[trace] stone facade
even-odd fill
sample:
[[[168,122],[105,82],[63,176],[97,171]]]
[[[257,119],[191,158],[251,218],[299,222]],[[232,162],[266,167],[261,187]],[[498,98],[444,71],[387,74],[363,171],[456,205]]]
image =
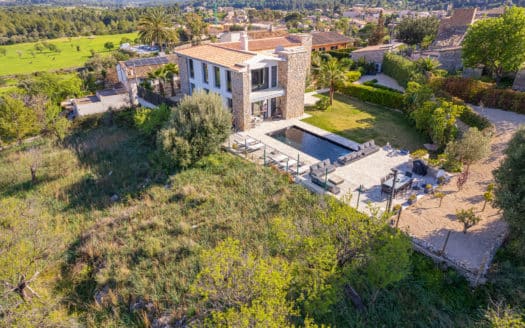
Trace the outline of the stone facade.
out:
[[[251,109],[249,96],[251,89],[249,77],[249,72],[232,72],[232,112],[234,121],[233,124],[235,129],[243,131],[249,129],[250,125]]]
[[[180,82],[180,89],[183,94],[190,94],[190,88],[189,75],[187,58],[185,57],[179,56],[178,59],[179,74]]]
[[[442,49],[438,51],[438,60],[441,64],[440,68],[441,68],[450,72],[454,72],[461,69],[463,67],[462,58],[462,49],[460,48],[449,49]]]
[[[305,82],[307,74],[309,70],[309,63],[310,53],[305,49],[292,49],[278,52],[278,56],[286,60],[278,64],[279,84],[285,88],[285,95],[282,101],[282,112],[283,118],[287,119],[299,117],[304,114],[304,100]]]

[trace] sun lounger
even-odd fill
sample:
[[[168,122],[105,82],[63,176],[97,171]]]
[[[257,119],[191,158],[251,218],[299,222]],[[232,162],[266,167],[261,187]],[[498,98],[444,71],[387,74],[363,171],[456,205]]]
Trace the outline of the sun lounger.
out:
[[[268,157],[272,162],[279,163],[287,159],[288,157],[282,154],[279,154],[275,155],[269,155]]]
[[[289,159],[288,161],[286,160],[281,161],[279,165],[283,167],[286,167],[288,164],[288,167],[291,167],[297,164],[297,161],[293,159]]]
[[[253,152],[261,149],[264,148],[264,144],[259,142],[254,144],[248,145],[248,147],[246,148],[248,152]]]

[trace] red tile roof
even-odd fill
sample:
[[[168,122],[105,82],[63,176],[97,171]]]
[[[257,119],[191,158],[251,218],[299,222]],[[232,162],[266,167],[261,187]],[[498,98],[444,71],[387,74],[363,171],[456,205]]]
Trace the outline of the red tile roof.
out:
[[[294,38],[288,36],[284,37],[278,37],[261,39],[249,40],[248,43],[248,51],[258,51],[269,50],[274,49],[280,46],[285,47],[290,47],[301,46],[301,42]],[[237,50],[241,50],[241,42],[225,42],[221,43],[214,44],[215,46],[224,48]]]
[[[312,46],[314,46],[334,44],[350,43],[352,40],[349,38],[334,31],[329,31],[331,32],[312,32]]]

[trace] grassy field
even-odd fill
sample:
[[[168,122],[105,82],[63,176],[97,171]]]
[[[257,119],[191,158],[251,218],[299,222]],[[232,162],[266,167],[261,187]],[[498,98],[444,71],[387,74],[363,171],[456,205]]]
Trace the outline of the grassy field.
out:
[[[39,52],[34,49],[36,42],[18,44],[6,46],[0,46],[0,49],[6,49],[6,56],[0,55],[0,76],[4,75],[25,74],[40,71],[54,70],[82,66],[91,55],[91,49],[98,53],[105,53],[104,43],[109,41],[114,43],[117,48],[121,39],[125,37],[134,40],[137,36],[136,32],[135,33],[122,34],[98,36],[65,38],[46,41],[55,45],[62,51],[58,53],[47,50]],[[22,52],[20,57],[18,51]],[[80,50],[76,50],[78,45]],[[35,53],[33,57],[31,52]]]
[[[236,238],[252,250],[279,249],[279,245],[273,245],[275,219],[290,217],[298,227],[309,230],[308,222],[318,222],[318,210],[327,211],[327,202],[269,168],[254,165],[225,153],[209,156],[190,169],[168,176],[156,166],[153,155],[154,146],[131,128],[100,122],[69,137],[63,146],[47,140],[37,140],[33,144],[17,146],[0,152],[0,281],[14,281],[20,271],[30,276],[37,270],[41,273],[31,285],[41,297],[17,307],[15,321],[5,321],[9,316],[0,316],[0,325],[16,327],[43,326],[74,326],[105,327],[150,327],[152,318],[168,314],[177,319],[196,315],[190,287],[200,269],[198,254],[228,237]],[[413,254],[410,275],[382,291],[375,302],[370,303],[371,294],[363,284],[356,286],[367,305],[365,312],[357,312],[341,291],[330,306],[329,315],[312,318],[318,323],[342,327],[462,327],[479,326],[490,299],[506,298],[512,307],[524,302],[523,280],[525,269],[508,262],[513,258],[496,260],[494,276],[504,288],[489,287],[473,290],[455,271],[438,269],[434,263],[421,255]],[[0,299],[0,308],[11,308],[20,298],[12,293]],[[32,183],[29,166],[38,162],[37,181]]]
[[[360,143],[373,139],[380,145],[384,145],[388,142],[394,146],[403,149],[408,149],[412,151],[421,148],[427,140],[408,121],[403,114],[386,109],[380,106],[366,103],[360,101],[343,95],[336,94],[333,107],[325,111],[312,110],[307,112],[311,117],[304,120],[306,122]]]

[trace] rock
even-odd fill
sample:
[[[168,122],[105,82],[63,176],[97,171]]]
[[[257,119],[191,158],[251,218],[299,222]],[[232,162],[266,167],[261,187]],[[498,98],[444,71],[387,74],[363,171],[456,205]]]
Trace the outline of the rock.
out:
[[[115,202],[116,202],[121,198],[116,194],[115,194],[111,196],[110,201],[114,203]]]
[[[94,297],[97,304],[102,304],[109,291],[110,290],[109,285],[105,285],[104,287],[95,293]]]

